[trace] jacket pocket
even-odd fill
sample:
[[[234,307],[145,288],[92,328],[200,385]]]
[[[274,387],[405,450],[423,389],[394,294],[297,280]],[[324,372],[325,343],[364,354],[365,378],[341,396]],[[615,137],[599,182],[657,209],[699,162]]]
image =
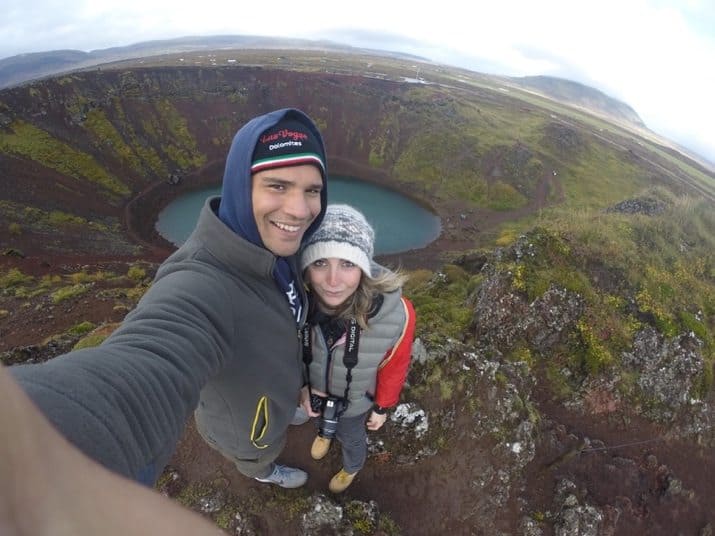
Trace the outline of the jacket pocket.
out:
[[[255,448],[262,449],[267,448],[269,445],[263,442],[269,427],[269,402],[268,397],[264,395],[258,401],[251,429],[250,439]]]

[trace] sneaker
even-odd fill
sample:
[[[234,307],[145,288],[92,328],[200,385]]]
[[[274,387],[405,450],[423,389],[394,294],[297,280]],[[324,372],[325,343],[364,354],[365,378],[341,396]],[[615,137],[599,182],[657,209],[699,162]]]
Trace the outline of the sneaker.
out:
[[[331,444],[331,439],[325,438],[318,435],[314,440],[311,447],[311,457],[316,460],[324,458],[328,451]]]
[[[284,488],[296,488],[305,484],[307,480],[308,476],[306,472],[299,469],[277,464],[274,464],[273,472],[268,476],[264,478],[255,477],[255,480],[265,483],[272,483]]]
[[[309,416],[302,406],[297,406],[295,412],[294,416],[290,424],[293,425],[301,425],[308,421],[310,417]]]
[[[334,493],[339,493],[344,491],[352,482],[357,473],[357,472],[351,474],[346,472],[343,468],[335,475],[334,475],[329,484],[329,490]]]

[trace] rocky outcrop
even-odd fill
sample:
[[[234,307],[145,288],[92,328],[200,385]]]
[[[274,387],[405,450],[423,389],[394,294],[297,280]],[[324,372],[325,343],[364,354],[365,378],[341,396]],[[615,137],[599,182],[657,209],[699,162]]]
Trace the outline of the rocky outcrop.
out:
[[[665,210],[666,206],[665,204],[654,199],[645,197],[647,198],[635,198],[622,201],[607,209],[606,212],[612,212],[628,214],[644,214],[650,216],[656,215],[661,213]]]
[[[623,354],[622,358],[624,366],[638,373],[637,384],[643,396],[643,414],[656,421],[672,423],[682,410],[697,401],[694,391],[694,383],[702,376],[705,364],[701,354],[702,342],[693,334],[685,334],[669,339],[660,335],[652,326],[636,333],[632,350]]]

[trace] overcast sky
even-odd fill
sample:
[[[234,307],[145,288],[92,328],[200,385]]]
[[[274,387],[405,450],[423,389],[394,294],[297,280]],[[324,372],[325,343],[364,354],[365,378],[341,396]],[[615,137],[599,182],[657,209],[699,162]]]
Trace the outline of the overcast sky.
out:
[[[389,0],[362,0],[358,2],[277,0],[257,1],[97,0],[3,0],[0,21],[0,59],[21,53],[68,49],[88,51],[150,40],[195,35],[243,34],[316,39],[326,38],[351,45],[414,53],[440,63],[465,67],[477,71],[516,76],[541,74],[566,78],[585,83],[629,104],[652,130],[695,151],[715,162],[715,0],[602,0],[593,3],[576,0],[440,0],[436,2]]]

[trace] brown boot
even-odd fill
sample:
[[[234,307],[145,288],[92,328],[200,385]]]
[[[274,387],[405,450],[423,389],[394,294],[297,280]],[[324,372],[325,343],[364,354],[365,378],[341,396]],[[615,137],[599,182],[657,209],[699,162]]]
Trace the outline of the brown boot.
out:
[[[335,475],[334,475],[329,484],[329,490],[334,493],[340,493],[344,491],[348,487],[349,487],[357,473],[357,472],[351,474],[346,472],[343,468]]]
[[[324,438],[318,435],[314,440],[311,449],[311,457],[316,460],[324,458],[328,451],[331,444],[331,439]]]

